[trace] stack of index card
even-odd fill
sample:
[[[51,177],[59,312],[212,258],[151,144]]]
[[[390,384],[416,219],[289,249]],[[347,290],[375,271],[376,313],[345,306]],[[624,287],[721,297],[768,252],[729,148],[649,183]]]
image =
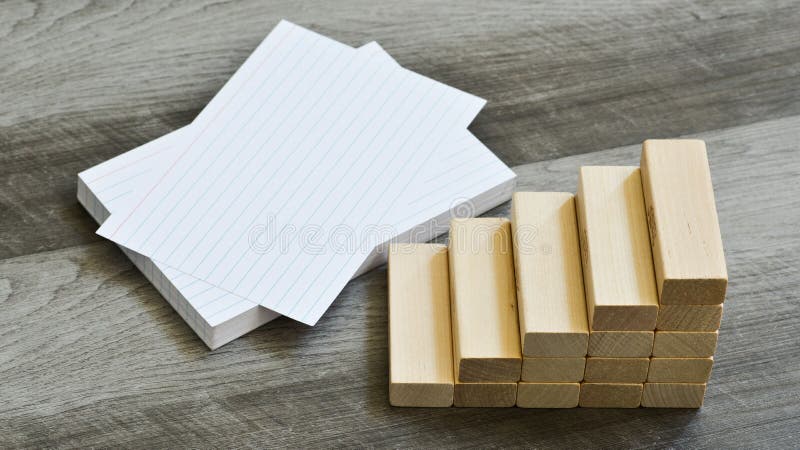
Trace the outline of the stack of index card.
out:
[[[474,216],[510,199],[516,175],[466,129],[486,101],[400,67],[376,42],[354,49],[286,21],[279,23],[191,124],[78,174],[78,199],[101,225],[97,233],[117,243],[159,291],[210,348],[216,348],[283,314],[311,326],[317,322],[350,279],[383,262],[388,242],[424,242],[448,230],[450,216]]]

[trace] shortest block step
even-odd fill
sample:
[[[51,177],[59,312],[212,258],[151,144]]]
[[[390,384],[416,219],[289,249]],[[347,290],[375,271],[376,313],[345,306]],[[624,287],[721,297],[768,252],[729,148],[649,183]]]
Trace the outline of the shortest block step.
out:
[[[587,358],[584,379],[586,382],[609,383],[643,383],[647,378],[648,370],[650,362],[650,358],[615,358],[592,357]]]
[[[657,383],[706,383],[710,376],[713,364],[713,358],[655,358],[651,358],[647,381]]]
[[[655,336],[652,356],[657,357],[688,357],[695,358],[710,357],[714,355],[717,346],[718,336],[718,332],[696,332],[674,331],[656,331]]]
[[[643,384],[639,383],[595,383],[583,382],[581,388],[579,406],[591,408],[636,408],[640,406],[643,388]]]
[[[529,358],[523,357],[521,381],[547,383],[553,382],[560,383],[579,382],[583,380],[586,358],[582,357],[550,358]]]
[[[706,388],[706,384],[694,383],[645,383],[642,400],[642,407],[665,408],[700,408],[703,403]]]
[[[523,408],[573,408],[578,406],[580,393],[580,383],[536,383],[520,382],[518,385],[517,402],[517,406]]]
[[[389,391],[390,404],[394,406],[417,407],[447,407],[452,406],[454,383],[450,318],[448,256],[446,246],[431,244],[399,244],[391,246],[388,261],[390,382]]]
[[[513,382],[487,383],[464,383],[456,381],[454,392],[454,406],[459,407],[514,407],[517,397],[517,383]]]
[[[652,352],[654,336],[654,332],[650,331],[591,331],[589,339],[588,356],[593,357],[649,357]]]

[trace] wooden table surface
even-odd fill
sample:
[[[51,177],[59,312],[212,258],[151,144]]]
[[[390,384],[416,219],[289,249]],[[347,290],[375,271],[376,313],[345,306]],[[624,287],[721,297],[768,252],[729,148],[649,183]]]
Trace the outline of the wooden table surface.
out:
[[[800,225],[800,4],[795,1],[645,1],[632,4],[618,0],[563,2],[408,1],[382,5],[378,2],[74,1],[5,1],[0,4],[0,393],[0,447],[125,447],[536,446],[587,447],[796,447],[800,439]],[[386,273],[379,268],[350,283],[316,328],[281,319],[211,353],[115,246],[93,234],[97,226],[75,200],[77,172],[189,123],[281,17],[354,46],[376,39],[404,66],[486,98],[489,102],[470,129],[519,174],[519,190],[574,190],[580,164],[638,164],[639,142],[648,137],[700,136],[708,141],[730,280],[718,352],[704,407],[699,410],[649,410],[399,409],[388,406]],[[507,215],[508,204],[491,213]]]

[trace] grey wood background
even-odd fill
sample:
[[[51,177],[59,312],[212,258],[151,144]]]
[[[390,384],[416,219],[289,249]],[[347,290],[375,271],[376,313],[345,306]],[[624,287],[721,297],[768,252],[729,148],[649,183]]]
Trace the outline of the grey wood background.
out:
[[[372,2],[228,2],[208,1],[49,2],[0,1],[0,399],[0,447],[333,446],[795,447],[800,437],[800,318],[798,314],[800,187],[800,3],[784,1],[726,2],[544,2],[414,1],[383,5]],[[580,164],[636,164],[642,138],[698,135],[708,140],[731,281],[717,358],[704,407],[700,410],[643,410],[400,409],[388,407],[385,270],[377,269],[351,282],[317,327],[310,328],[282,318],[212,353],[114,246],[94,235],[95,225],[74,199],[77,172],[188,123],[281,17],[356,46],[376,39],[404,66],[487,98],[489,103],[470,129],[520,174],[520,189],[573,191]],[[507,205],[492,213],[507,214]]]

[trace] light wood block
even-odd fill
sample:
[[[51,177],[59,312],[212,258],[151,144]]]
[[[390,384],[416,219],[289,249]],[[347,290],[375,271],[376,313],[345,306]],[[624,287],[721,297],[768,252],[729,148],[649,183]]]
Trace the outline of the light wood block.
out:
[[[586,359],[584,381],[588,382],[609,383],[642,383],[646,380],[650,362],[650,358],[613,358],[591,357]]]
[[[694,332],[672,331],[655,331],[653,350],[652,356],[657,357],[690,357],[695,358],[710,357],[714,355],[717,346],[718,336],[718,332]]]
[[[391,247],[388,260],[390,382],[389,392],[390,404],[394,406],[449,407],[453,402],[454,384],[450,312],[449,278],[447,249],[444,245],[426,244],[396,244]]]
[[[591,330],[602,331],[615,330],[654,330],[659,308],[639,169],[635,167],[611,167],[581,167],[576,198],[589,322]]]
[[[665,408],[699,408],[702,406],[706,389],[706,384],[692,383],[645,383],[642,398],[642,407]]]
[[[713,358],[659,358],[655,357],[651,359],[647,381],[655,383],[706,383],[710,376],[713,364]]]
[[[641,400],[643,388],[643,384],[639,383],[591,383],[583,382],[581,388],[579,406],[583,407],[598,408],[635,408],[639,407]]]
[[[719,329],[723,312],[723,305],[665,305],[661,304],[659,308],[659,314],[656,329],[667,331],[715,331]]]
[[[512,198],[512,229],[517,288],[517,299],[523,356],[535,357],[584,357],[587,351],[589,330],[588,326],[574,197],[571,193],[547,192],[516,192]]]
[[[454,406],[459,407],[511,407],[515,405],[517,394],[517,383],[513,382],[489,383],[463,383],[456,381],[454,392]]]
[[[520,382],[518,385],[517,400],[516,405],[522,408],[573,408],[578,406],[580,394],[580,383],[536,383]]]
[[[655,270],[661,304],[720,304],[724,301],[728,278],[711,177],[705,143],[700,140],[648,140],[643,143],[641,162],[643,187],[650,226]]]
[[[583,380],[586,357],[552,358],[531,358],[523,357],[521,380],[529,382],[579,382]]]
[[[588,353],[589,357],[649,357],[652,352],[654,337],[654,332],[650,331],[592,331],[590,335]]]
[[[519,380],[521,369],[521,356],[515,288],[510,222],[506,219],[492,218],[454,219],[451,223],[449,249],[452,325],[456,380],[463,382],[498,382]]]

